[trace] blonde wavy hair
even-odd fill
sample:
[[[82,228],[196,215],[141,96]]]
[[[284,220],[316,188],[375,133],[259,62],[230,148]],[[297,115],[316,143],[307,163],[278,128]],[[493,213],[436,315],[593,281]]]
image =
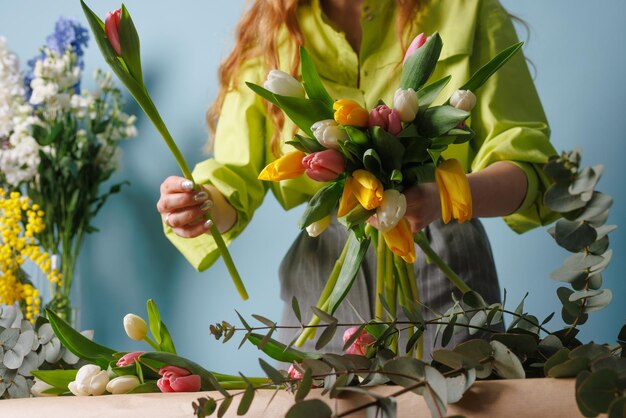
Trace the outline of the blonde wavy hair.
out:
[[[303,42],[303,36],[297,18],[297,10],[299,6],[310,2],[310,0],[255,0],[248,11],[242,16],[237,25],[234,46],[232,51],[219,67],[219,88],[217,97],[208,110],[206,116],[207,123],[210,131],[209,150],[225,96],[229,89],[237,85],[239,71],[243,63],[252,58],[263,57],[267,71],[278,67],[278,51],[277,39],[280,30],[284,27],[287,31],[294,50],[291,72],[293,76],[297,74],[300,62],[299,55],[295,53]],[[421,0],[396,0],[398,11],[396,29],[400,40],[403,44],[407,41],[402,36],[407,25],[410,31]],[[271,122],[276,127],[271,146],[272,152],[276,155],[280,154],[280,132],[284,125],[284,116],[278,108],[266,103],[267,113]]]

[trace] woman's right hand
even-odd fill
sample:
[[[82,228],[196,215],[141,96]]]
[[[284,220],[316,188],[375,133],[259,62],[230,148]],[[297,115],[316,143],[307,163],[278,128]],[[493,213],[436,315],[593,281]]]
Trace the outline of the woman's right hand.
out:
[[[220,232],[224,232],[232,228],[237,218],[236,211],[216,188],[212,186],[202,186],[196,189],[193,182],[183,177],[169,176],[160,186],[160,197],[157,203],[157,209],[166,225],[170,226],[175,234],[184,238],[193,238],[208,232],[212,225],[211,221],[206,220],[204,216],[209,210]]]

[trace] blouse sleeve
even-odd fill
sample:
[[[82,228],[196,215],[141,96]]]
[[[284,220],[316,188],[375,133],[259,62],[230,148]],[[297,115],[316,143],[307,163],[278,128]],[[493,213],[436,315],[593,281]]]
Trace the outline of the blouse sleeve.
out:
[[[516,212],[503,218],[515,232],[522,233],[533,228],[553,222],[559,216],[545,207],[542,202],[543,194],[550,182],[542,170],[542,166],[555,151],[549,141],[550,132],[543,109],[523,55],[520,51],[493,76],[477,93],[478,103],[472,115],[471,127],[476,131],[476,136],[472,144],[475,154],[471,167],[471,171],[478,171],[497,161],[511,161],[520,167],[526,174],[528,181],[528,190],[525,199]],[[471,63],[473,73],[502,50],[519,41],[510,17],[497,0],[483,0],[479,14]]]
[[[237,212],[237,220],[232,229],[222,235],[227,245],[245,228],[264,198],[267,188],[257,177],[264,165],[266,145],[266,130],[265,111],[260,98],[245,85],[245,81],[259,82],[260,66],[247,65],[240,73],[238,87],[230,90],[225,97],[216,131],[213,157],[198,164],[193,171],[194,180],[199,184],[212,184],[221,192]],[[211,266],[219,256],[219,251],[215,242],[209,233],[190,239],[177,236],[167,225],[165,231],[167,237],[197,270],[202,271]]]

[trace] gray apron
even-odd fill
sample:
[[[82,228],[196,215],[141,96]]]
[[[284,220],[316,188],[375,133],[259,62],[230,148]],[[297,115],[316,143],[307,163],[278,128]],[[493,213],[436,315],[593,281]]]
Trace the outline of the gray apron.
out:
[[[299,325],[291,307],[292,296],[297,296],[305,325],[311,316],[310,306],[315,306],[330,273],[345,244],[348,234],[345,228],[334,219],[328,228],[318,237],[312,238],[304,231],[298,236],[281,263],[279,274],[284,308],[281,325]],[[437,220],[424,230],[433,250],[474,290],[481,294],[488,304],[500,302],[500,290],[490,245],[480,220],[475,219],[461,224],[454,221],[446,225]],[[375,300],[376,264],[375,252],[371,245],[351,290],[334,315],[342,323],[362,323],[359,315],[367,321],[374,317]],[[444,312],[453,305],[452,292],[459,300],[462,295],[434,264],[428,264],[422,251],[417,246],[415,270],[421,303],[439,312]],[[424,360],[431,361],[430,353],[441,346],[441,335],[435,340],[436,325],[430,325],[424,332]],[[344,328],[339,328],[333,340],[321,350],[330,353],[342,353]],[[448,348],[468,339],[489,337],[481,332],[471,336],[466,329],[453,336]],[[285,343],[290,342],[299,330],[295,329],[282,329],[279,334],[279,340]],[[315,341],[320,334],[319,330],[315,338],[307,342],[301,349],[314,352]],[[402,334],[399,344],[400,354],[404,354],[406,332]],[[424,319],[429,320],[436,315],[429,310],[423,310]],[[402,310],[398,309],[398,321],[407,320]]]

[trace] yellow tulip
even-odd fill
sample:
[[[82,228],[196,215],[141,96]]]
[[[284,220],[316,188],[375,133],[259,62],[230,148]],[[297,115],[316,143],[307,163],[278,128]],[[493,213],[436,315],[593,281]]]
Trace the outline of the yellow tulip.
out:
[[[370,210],[377,208],[381,205],[384,191],[382,183],[371,173],[362,169],[354,171],[352,175],[353,181],[352,186],[354,195],[359,202],[365,209]]]
[[[357,102],[347,99],[340,99],[342,100],[335,101],[333,105],[334,114],[334,118],[337,123],[344,125],[363,127],[368,127],[369,112],[358,104]]]
[[[337,216],[341,217],[345,215],[351,211],[358,204],[356,197],[354,193],[354,181],[351,176],[346,178],[346,179],[342,195],[340,201]]]
[[[269,164],[262,170],[258,177],[259,180],[278,181],[295,178],[303,174],[305,170],[302,164],[302,160],[307,154],[299,150],[288,153]]]
[[[416,258],[415,247],[412,232],[409,224],[406,218],[402,218],[394,228],[386,232],[382,232],[385,242],[391,251],[402,258],[406,262],[412,264],[415,262]]]
[[[439,189],[442,213],[442,221],[447,224],[453,217],[461,223],[472,218],[472,197],[468,181],[464,171],[458,160],[454,159],[448,159],[439,164],[435,171],[435,178]]]

